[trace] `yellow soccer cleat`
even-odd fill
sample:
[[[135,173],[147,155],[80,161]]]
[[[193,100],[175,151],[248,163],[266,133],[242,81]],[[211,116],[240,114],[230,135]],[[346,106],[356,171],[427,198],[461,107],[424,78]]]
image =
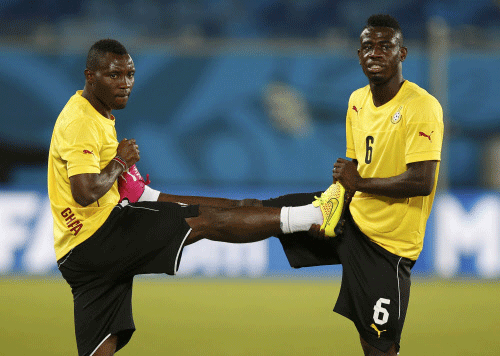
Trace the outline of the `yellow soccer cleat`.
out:
[[[325,236],[330,237],[335,237],[341,233],[343,225],[341,219],[342,220],[345,203],[345,188],[338,182],[331,185],[326,191],[322,193],[320,197],[314,197],[317,199],[312,203],[316,207],[320,207],[323,217],[323,223],[320,229],[325,231]]]

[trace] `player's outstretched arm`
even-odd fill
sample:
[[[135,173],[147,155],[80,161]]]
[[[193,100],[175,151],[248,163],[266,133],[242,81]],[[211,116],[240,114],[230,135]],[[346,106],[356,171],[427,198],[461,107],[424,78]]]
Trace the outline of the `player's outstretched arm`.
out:
[[[237,200],[222,198],[210,197],[188,196],[184,196],[174,195],[163,193],[159,194],[158,201],[178,203],[193,205],[211,206],[212,207],[227,208],[247,206],[262,206],[262,201],[255,199],[249,199]]]
[[[258,206],[262,207],[262,201],[255,199],[248,199],[238,200],[215,197],[189,196],[184,196],[164,193],[149,187],[150,182],[148,174],[145,180],[135,165],[133,165],[118,178],[118,188],[120,195],[120,201],[126,199],[131,203],[139,201],[155,201],[177,203],[189,205],[194,205],[209,206],[219,208],[230,208],[248,206]]]
[[[357,171],[357,166],[355,161],[348,161],[340,157],[334,165],[333,176],[334,180],[338,180],[351,194],[357,191],[394,198],[407,198],[417,196],[426,196],[432,193],[434,185],[437,166],[437,161],[424,161],[411,163],[407,165],[407,170],[403,173],[396,176],[385,178],[362,178]]]

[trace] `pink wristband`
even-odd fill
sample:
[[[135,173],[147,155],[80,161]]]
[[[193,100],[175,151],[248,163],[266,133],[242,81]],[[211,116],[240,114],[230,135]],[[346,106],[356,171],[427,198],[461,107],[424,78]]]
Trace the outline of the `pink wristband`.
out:
[[[115,156],[112,160],[114,160],[118,162],[118,163],[122,165],[123,169],[123,171],[124,173],[127,169],[127,165],[125,161],[120,157],[119,156]]]

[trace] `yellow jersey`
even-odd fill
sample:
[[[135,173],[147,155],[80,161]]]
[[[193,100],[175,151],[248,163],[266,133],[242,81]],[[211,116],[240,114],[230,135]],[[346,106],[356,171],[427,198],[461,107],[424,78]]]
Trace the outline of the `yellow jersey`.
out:
[[[94,234],[99,227],[105,222],[114,207],[119,201],[119,194],[116,182],[108,192],[94,203],[86,207],[80,205],[73,199],[69,178],[75,175],[89,173],[99,173],[115,157],[118,144],[115,128],[115,120],[106,118],[99,113],[82,95],[82,91],[78,91],[69,100],[57,118],[53,132],[49,151],[48,168],[48,192],[54,224],[54,243],[57,261],[76,246]]]
[[[395,97],[382,106],[375,107],[369,85],[353,92],[350,96],[346,122],[347,157],[358,161],[358,171],[362,178],[385,178],[399,175],[405,172],[409,163],[431,160],[440,161],[444,127],[442,109],[438,101],[426,91],[412,82],[405,81]],[[434,186],[431,195],[399,199],[358,192],[354,196],[350,205],[351,214],[362,232],[373,241],[392,253],[413,260],[417,259],[422,249],[427,219],[429,217],[435,193],[439,168],[438,164]]]

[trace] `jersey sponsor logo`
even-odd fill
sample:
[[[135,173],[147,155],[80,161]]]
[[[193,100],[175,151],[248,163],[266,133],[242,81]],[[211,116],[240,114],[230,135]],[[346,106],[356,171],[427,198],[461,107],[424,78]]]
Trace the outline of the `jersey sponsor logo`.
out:
[[[375,324],[372,323],[370,326],[377,332],[378,336],[379,339],[380,337],[382,332],[388,331],[386,330],[382,330],[380,331]]]
[[[355,112],[359,114],[359,110],[363,109],[362,108],[361,106],[359,109],[355,106],[352,107],[352,108]]]
[[[392,116],[391,121],[394,124],[396,124],[401,120],[402,116],[401,114],[402,106],[400,106],[395,114]]]
[[[76,236],[79,232],[82,229],[83,225],[79,220],[77,220],[74,214],[70,208],[69,207],[67,208],[61,212],[62,217],[65,218],[65,221],[68,228],[72,233]]]
[[[95,156],[93,152],[88,150],[83,150],[83,153],[86,154],[91,154]]]
[[[430,131],[432,132],[428,135],[425,133],[421,131],[419,133],[419,137],[423,137],[428,138],[431,143],[432,143],[431,135],[432,135],[434,131]]]

